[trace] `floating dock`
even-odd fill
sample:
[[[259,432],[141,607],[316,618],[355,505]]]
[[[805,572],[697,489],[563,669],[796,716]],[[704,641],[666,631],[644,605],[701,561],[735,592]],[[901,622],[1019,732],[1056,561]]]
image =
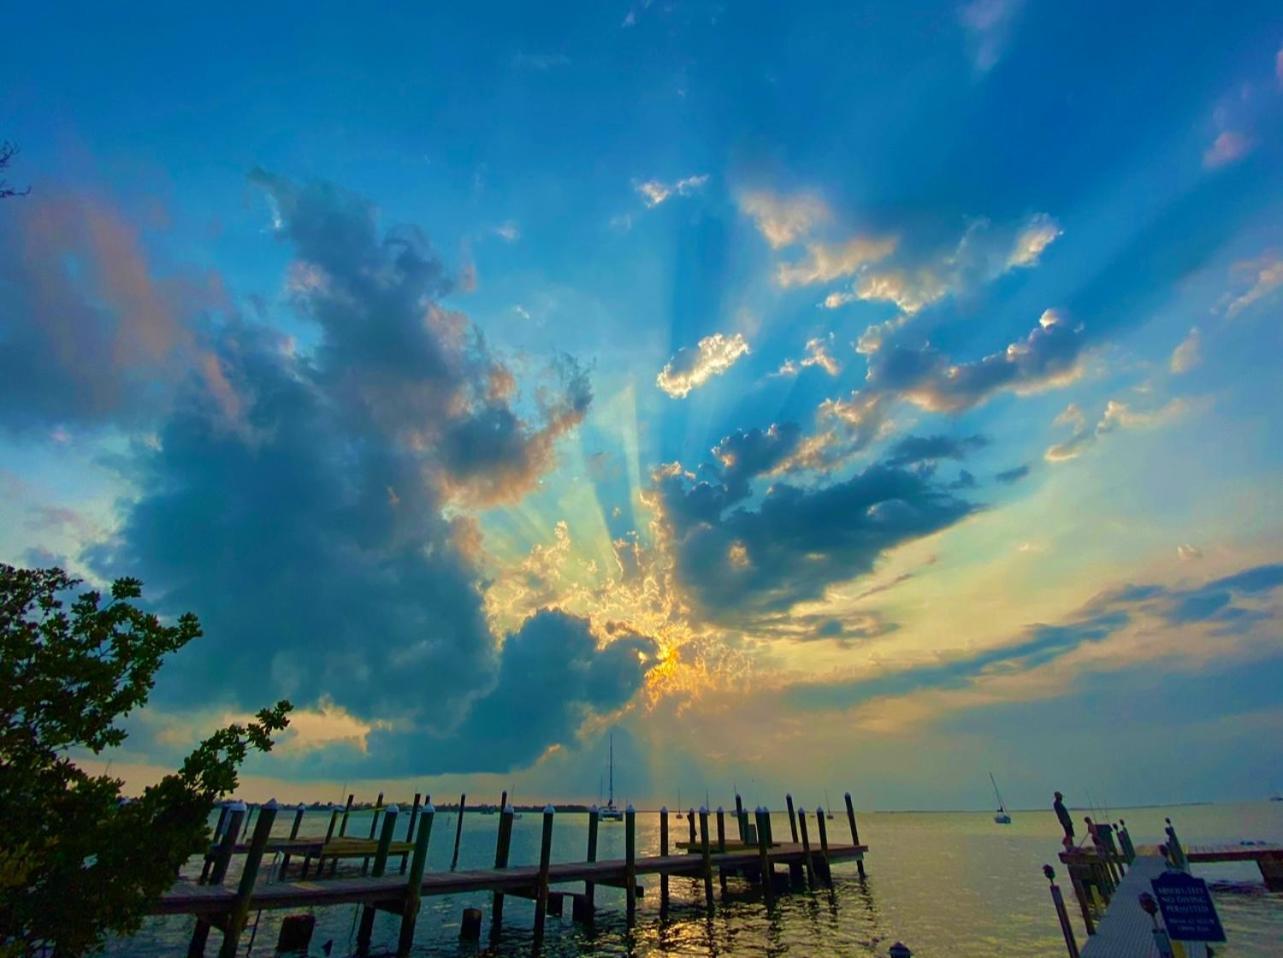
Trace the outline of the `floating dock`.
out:
[[[598,811],[589,810],[585,861],[552,863],[550,859],[556,812],[550,805],[543,810],[540,858],[537,864],[509,865],[514,810],[509,804],[499,813],[494,868],[427,873],[427,853],[436,812],[432,805],[415,806],[405,834],[414,841],[393,842],[400,813],[396,806],[377,807],[368,840],[344,835],[351,798],[338,836],[334,835],[337,812],[325,837],[298,837],[303,810],[298,810],[289,839],[270,838],[278,810],[272,803],[262,807],[248,843],[237,840],[247,813],[243,805],[225,809],[199,881],[176,882],[150,909],[154,915],[193,915],[197,920],[188,955],[202,956],[212,927],[223,932],[219,955],[233,958],[251,911],[350,905],[364,906],[357,936],[358,955],[370,948],[374,916],[380,910],[401,916],[397,955],[409,954],[421,901],[425,896],[491,892],[491,937],[499,936],[505,895],[535,901],[533,950],[540,951],[546,914],[561,915],[567,898],[572,902],[574,920],[591,922],[595,911],[594,888],[599,885],[624,889],[627,923],[634,925],[637,899],[643,892],[639,877],[658,876],[661,915],[668,911],[670,877],[702,878],[707,909],[714,907],[713,883],[735,875],[761,885],[768,909],[778,891],[830,883],[833,863],[855,861],[863,878],[866,846],[860,843],[853,803],[845,796],[850,843],[830,843],[823,810],[814,812],[815,841],[811,837],[807,813],[788,804],[791,841],[775,841],[768,809],[744,810],[738,798],[735,812],[692,810],[674,817],[685,824],[689,840],[669,846],[669,811],[659,810],[660,855],[636,856],[636,811],[630,807],[624,815],[625,858],[597,861]],[[259,882],[260,865],[268,851],[282,855],[278,881]],[[236,888],[223,884],[233,855],[243,855],[246,861]],[[359,859],[365,862],[361,876],[334,875],[339,859]],[[301,859],[299,878],[288,878],[289,858]],[[481,912],[463,916],[479,933]],[[454,861],[458,859],[461,819],[455,835]],[[402,861],[395,875],[389,866],[398,854]],[[736,838],[727,837],[727,817],[736,831]],[[315,864],[311,880],[304,877],[313,860]]]

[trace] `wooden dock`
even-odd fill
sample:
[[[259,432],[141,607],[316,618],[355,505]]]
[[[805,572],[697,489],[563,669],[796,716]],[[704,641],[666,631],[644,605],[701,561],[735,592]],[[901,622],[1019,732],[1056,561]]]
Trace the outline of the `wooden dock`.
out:
[[[197,920],[188,957],[202,956],[211,927],[223,932],[220,955],[233,958],[250,912],[356,904],[363,907],[356,953],[368,951],[377,910],[401,916],[397,955],[409,954],[422,897],[486,892],[492,894],[491,937],[499,935],[505,895],[535,901],[534,952],[540,951],[546,914],[562,915],[565,900],[572,902],[574,920],[591,923],[595,910],[594,890],[598,886],[623,888],[628,925],[633,925],[642,876],[659,876],[660,914],[668,913],[670,877],[702,878],[707,910],[714,908],[713,883],[735,875],[761,886],[768,909],[778,891],[830,883],[833,863],[855,861],[863,878],[866,846],[861,844],[850,795],[846,799],[850,842],[830,844],[823,812],[815,811],[815,842],[811,840],[806,810],[788,808],[792,841],[775,841],[768,809],[744,810],[738,800],[734,813],[702,809],[677,816],[686,826],[690,837],[676,854],[669,851],[669,811],[660,809],[660,855],[636,856],[636,813],[631,807],[625,813],[625,857],[597,861],[598,812],[589,810],[586,857],[582,862],[550,862],[556,811],[550,806],[544,809],[539,863],[508,866],[514,811],[507,805],[499,816],[494,868],[427,872],[425,864],[436,811],[431,804],[416,808],[408,830],[414,841],[393,842],[399,810],[391,805],[370,824],[370,839],[334,835],[334,818],[325,837],[299,837],[299,813],[289,838],[270,838],[277,811],[272,804],[263,807],[248,842],[238,840],[246,809],[234,806],[221,820],[199,881],[178,881],[151,907],[155,915],[193,915]],[[259,881],[259,870],[266,852],[284,857],[278,881]],[[359,876],[334,875],[338,859],[365,859],[365,873]],[[311,879],[288,877],[287,857],[303,858],[302,873],[313,858],[317,864]],[[224,884],[231,857],[242,854],[246,861],[236,888]],[[400,873],[392,874],[388,860],[402,855]],[[479,933],[480,911],[469,917]],[[329,877],[322,866],[327,858],[332,863]],[[737,836],[728,836],[727,817]],[[461,829],[456,828],[455,861]]]

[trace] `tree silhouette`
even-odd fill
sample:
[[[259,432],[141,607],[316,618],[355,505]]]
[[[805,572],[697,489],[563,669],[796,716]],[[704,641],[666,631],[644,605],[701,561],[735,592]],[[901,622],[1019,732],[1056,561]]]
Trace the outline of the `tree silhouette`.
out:
[[[18,146],[10,141],[0,141],[0,170],[6,169],[11,161],[20,151]],[[30,193],[30,187],[20,190],[10,187],[8,183],[4,178],[0,176],[0,199],[24,195]]]

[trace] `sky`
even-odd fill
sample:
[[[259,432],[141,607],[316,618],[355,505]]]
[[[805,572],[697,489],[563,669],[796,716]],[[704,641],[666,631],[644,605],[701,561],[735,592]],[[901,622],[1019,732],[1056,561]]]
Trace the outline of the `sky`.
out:
[[[0,46],[0,137],[22,147],[4,177],[29,193],[0,201],[0,562],[69,568],[93,587],[134,575],[159,614],[196,613],[205,635],[169,659],[122,749],[85,760],[142,788],[218,726],[287,696],[297,707],[278,748],[246,765],[247,796],[338,800],[346,790],[595,801],[614,739],[616,798],[650,806],[700,797],[778,805],[787,789],[809,806],[850,790],[860,808],[988,808],[992,770],[1012,806],[1044,806],[1056,787],[1078,804],[1262,799],[1283,784],[1283,14],[1275,4],[1025,2],[738,4],[640,0],[572,5],[274,5],[200,11],[157,5],[29,4],[8,12]]]

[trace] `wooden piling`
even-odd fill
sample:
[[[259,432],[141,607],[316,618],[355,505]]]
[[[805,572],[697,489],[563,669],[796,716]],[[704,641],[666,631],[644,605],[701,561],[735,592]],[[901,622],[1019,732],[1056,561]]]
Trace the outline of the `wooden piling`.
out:
[[[532,950],[537,956],[542,946],[548,901],[548,882],[555,810],[551,804],[544,808],[543,817],[540,856],[535,902],[535,909]]]
[[[669,829],[668,810],[666,806],[660,808],[660,855],[665,858],[669,853]],[[669,876],[666,871],[660,873],[660,908],[661,918],[667,918],[669,904]]]
[[[1049,865],[1043,865],[1043,872],[1050,884],[1050,892],[1066,945],[1069,958],[1079,958],[1079,952],[1072,926],[1065,905],[1061,891],[1054,881],[1054,869]]]
[[[508,867],[514,814],[514,810],[505,803],[501,808],[494,863],[495,869],[504,869]],[[492,899],[492,910],[491,933],[492,939],[497,937],[501,928],[505,897],[503,891],[495,890]]]
[[[199,884],[221,885],[225,879],[233,850],[243,821],[246,814],[246,805],[242,802],[233,802],[226,807],[228,811],[220,841],[206,863],[208,868],[202,872]],[[199,958],[203,956],[210,929],[210,923],[198,918],[189,945],[188,954],[189,958]]]
[[[695,812],[693,807],[690,807],[686,815],[688,826],[688,849],[693,849],[696,847],[697,839]]]
[[[250,902],[266,845],[278,810],[273,802],[269,802],[260,809],[233,904],[225,919],[224,935],[219,954],[221,958],[236,958],[239,947],[239,938],[247,920]]]
[[[786,803],[792,839],[793,844],[797,844],[799,841],[794,803],[793,798],[791,794],[786,794]]]
[[[339,832],[340,837],[345,837],[349,821],[349,818],[354,801],[354,794],[350,793],[347,798],[345,807],[342,816]]]
[[[845,801],[849,825],[851,833],[852,843],[857,846],[861,844],[851,795],[848,791],[845,795]],[[862,856],[856,860],[859,877],[862,878],[866,877],[865,868]]]
[[[826,813],[823,807],[817,807],[817,832],[821,850],[822,878],[826,884],[831,886],[832,882],[827,835],[826,821],[825,817]]]
[[[409,955],[412,946],[417,917],[421,906],[422,882],[426,867],[428,847],[436,809],[429,803],[425,804],[419,825],[406,890],[406,896],[403,906],[397,953],[400,958]]]
[[[626,921],[629,928],[633,927],[635,922],[636,900],[636,857],[635,808],[629,803],[625,812],[625,876],[624,880],[626,897]]]
[[[714,907],[714,900],[712,880],[711,849],[709,830],[709,809],[705,806],[701,806],[699,813],[700,836],[703,879],[707,909],[711,913]]]
[[[372,877],[382,877],[385,873],[388,855],[399,814],[399,807],[391,804],[384,812],[382,826],[371,872]],[[357,938],[357,953],[363,955],[368,952],[371,939],[376,910],[374,905],[368,904],[363,907]]]
[[[768,908],[774,904],[774,876],[773,867],[769,855],[769,827],[766,820],[770,813],[763,807],[759,806],[756,811],[756,818],[758,837],[759,867],[761,880],[764,894]]]
[[[405,842],[410,845],[414,840],[415,830],[420,809],[421,793],[415,792],[413,800],[412,810],[408,820],[405,836]],[[402,853],[400,868],[400,873],[405,875],[409,859],[409,851]]]
[[[593,862],[597,861],[600,812],[597,806],[593,805],[589,811],[586,857],[586,861]],[[587,922],[592,920],[595,910],[595,882],[585,881],[584,888],[583,904],[578,907],[582,914],[573,915],[576,919]],[[580,900],[576,899],[577,906]]]
[[[803,862],[807,879],[808,887],[815,888],[815,873],[806,820],[806,814],[804,808],[798,808],[798,820],[800,836],[803,848]]]
[[[463,823],[463,819],[466,800],[466,792],[460,797],[456,827],[456,831],[451,864],[451,872],[457,868],[460,846]]]
[[[372,842],[378,832],[378,828],[380,817],[380,813],[383,807],[383,793],[379,791],[376,802],[372,815],[369,832],[367,839]],[[363,858],[362,867],[362,875],[368,874],[370,859],[368,856]]]
[[[741,795],[737,792],[735,796],[738,838],[740,842],[746,842],[746,816]]]
[[[724,854],[726,850],[725,823],[725,815],[723,807],[719,806],[716,812],[717,846],[719,854]],[[724,895],[727,888],[727,877],[725,867],[718,867],[719,884]]]
[[[288,838],[293,841],[297,838],[306,810],[305,804],[300,803],[297,809]],[[291,856],[287,849],[282,856],[279,873],[282,878],[285,874],[289,864]]]

